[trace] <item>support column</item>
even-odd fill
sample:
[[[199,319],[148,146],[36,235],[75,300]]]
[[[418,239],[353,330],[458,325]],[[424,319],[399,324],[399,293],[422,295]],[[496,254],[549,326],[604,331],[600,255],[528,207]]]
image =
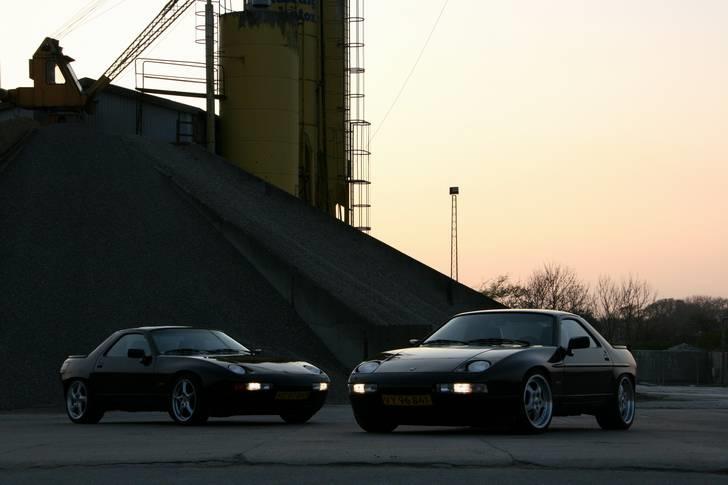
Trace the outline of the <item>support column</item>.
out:
[[[206,133],[206,143],[208,152],[215,154],[216,149],[215,130],[215,97],[214,74],[214,12],[212,0],[207,0],[205,8],[205,36],[206,58],[206,108],[207,112]]]

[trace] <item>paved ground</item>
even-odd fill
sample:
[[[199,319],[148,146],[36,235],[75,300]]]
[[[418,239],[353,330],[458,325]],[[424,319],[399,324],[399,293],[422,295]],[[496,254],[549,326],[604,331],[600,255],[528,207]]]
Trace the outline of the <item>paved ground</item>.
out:
[[[644,400],[649,401],[652,406],[658,406],[662,408],[718,409],[728,409],[728,387],[690,386],[660,386],[656,385],[638,384],[637,391],[640,397]],[[660,401],[659,404],[651,401]]]
[[[129,483],[141,480],[165,483],[269,482],[274,483],[439,483],[449,479],[469,483],[497,482],[528,483],[655,483],[728,483],[728,409],[691,409],[685,402],[680,409],[665,409],[664,400],[642,402],[635,426],[628,432],[602,432],[591,417],[558,418],[548,433],[536,437],[462,428],[401,427],[392,435],[381,436],[362,433],[353,421],[349,406],[328,406],[307,425],[290,426],[273,417],[241,418],[211,421],[208,426],[190,429],[173,425],[165,415],[111,413],[97,426],[73,425],[61,414],[0,414],[0,483],[78,483],[82,482]]]

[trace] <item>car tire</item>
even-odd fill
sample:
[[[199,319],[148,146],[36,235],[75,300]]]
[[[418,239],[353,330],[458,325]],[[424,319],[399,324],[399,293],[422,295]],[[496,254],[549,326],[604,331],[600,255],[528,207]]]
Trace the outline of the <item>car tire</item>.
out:
[[[72,381],[66,386],[65,397],[67,415],[72,422],[79,424],[96,424],[103,418],[104,411],[98,404],[90,390],[88,383],[83,380],[77,379]]]
[[[309,421],[313,416],[316,412],[292,412],[290,413],[284,413],[280,415],[281,419],[288,424],[303,424]]]
[[[169,398],[169,415],[176,423],[184,425],[198,425],[206,422],[209,416],[207,412],[202,385],[199,379],[190,375],[181,375],[174,381]]]
[[[390,433],[398,427],[398,424],[390,420],[385,419],[381,417],[355,412],[354,414],[357,424],[365,431],[371,433]]]
[[[614,393],[610,398],[603,410],[595,415],[597,421],[600,427],[605,430],[626,430],[630,428],[634,421],[636,409],[635,402],[635,388],[631,377],[625,374],[620,376],[617,380]]]
[[[533,371],[526,375],[521,386],[521,391],[519,397],[519,401],[518,412],[516,416],[516,427],[518,431],[529,434],[543,433],[547,430],[552,420],[554,407],[553,402],[553,397],[549,377],[542,371]]]

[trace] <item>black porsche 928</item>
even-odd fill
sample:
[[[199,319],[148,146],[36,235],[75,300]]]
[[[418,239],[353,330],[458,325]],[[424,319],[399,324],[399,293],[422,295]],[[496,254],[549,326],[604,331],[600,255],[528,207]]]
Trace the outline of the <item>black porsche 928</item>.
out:
[[[330,380],[322,370],[306,362],[294,362],[263,356],[257,351],[251,351],[224,333],[214,330],[183,327],[141,327],[115,332],[88,355],[69,356],[63,363],[60,371],[68,417],[75,423],[98,423],[106,411],[167,411],[173,420],[181,424],[201,424],[210,416],[221,417],[236,415],[279,415],[287,423],[305,423],[324,405]]]
[[[629,429],[635,417],[635,394],[636,362],[626,347],[611,345],[581,317],[568,313],[544,310],[490,310],[465,313],[455,316],[423,341],[412,340],[413,347],[385,352],[377,358],[358,365],[348,379],[349,394],[355,417],[361,428],[369,432],[391,432],[399,425],[461,425],[479,426],[507,422],[526,432],[542,432],[548,428],[553,416],[592,414],[603,429]]]

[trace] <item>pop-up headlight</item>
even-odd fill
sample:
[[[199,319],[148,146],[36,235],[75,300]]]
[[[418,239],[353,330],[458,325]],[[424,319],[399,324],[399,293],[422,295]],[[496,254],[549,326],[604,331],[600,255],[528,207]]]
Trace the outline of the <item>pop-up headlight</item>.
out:
[[[303,364],[303,367],[309,371],[315,374],[322,374],[323,372],[322,370],[315,366],[308,364]]]
[[[469,372],[482,372],[486,370],[491,367],[491,363],[483,360],[473,361],[467,364],[466,369]]]
[[[238,365],[232,364],[227,367],[231,372],[232,372],[239,375],[242,375],[246,374],[246,369],[243,367]]]
[[[380,362],[374,361],[369,361],[361,364],[355,369],[355,372],[360,373],[371,373],[375,371],[380,365]]]

